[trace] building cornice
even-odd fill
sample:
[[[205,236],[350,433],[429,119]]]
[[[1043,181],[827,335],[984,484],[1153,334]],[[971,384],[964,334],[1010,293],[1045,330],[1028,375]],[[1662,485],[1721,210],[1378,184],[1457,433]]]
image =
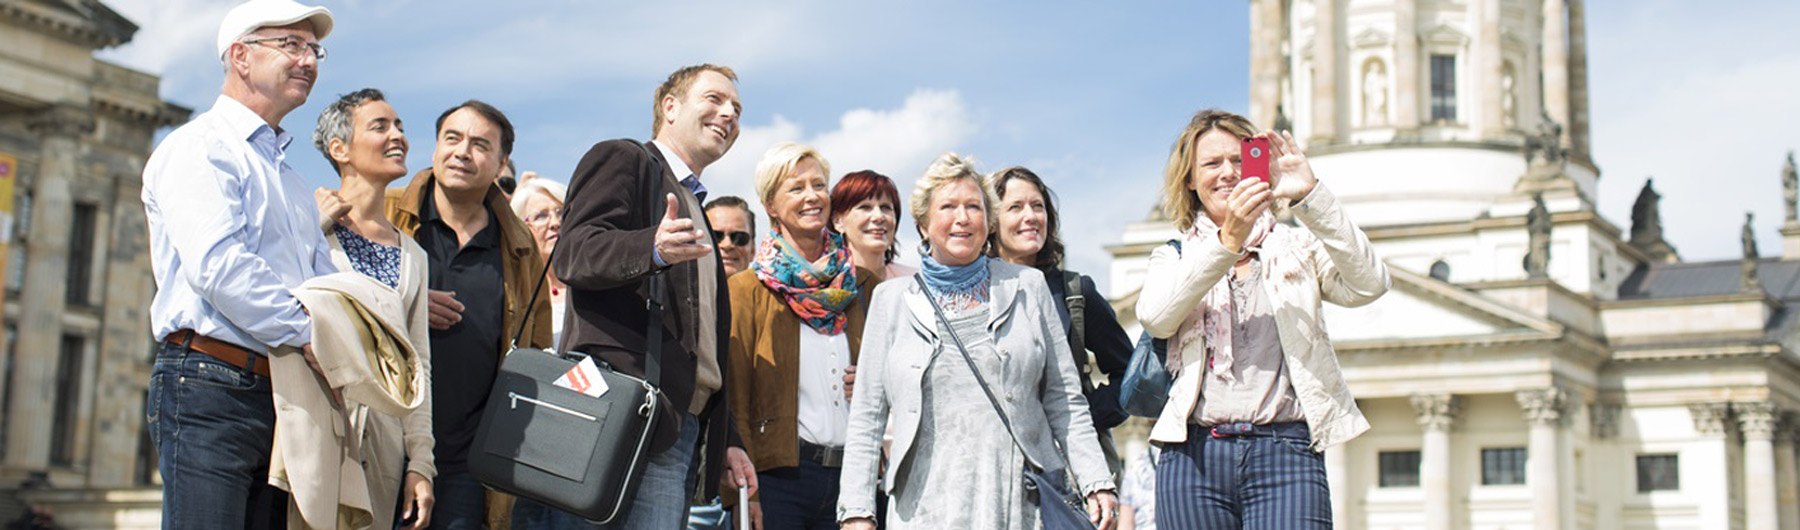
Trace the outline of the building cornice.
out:
[[[92,12],[84,14],[59,12],[45,6],[20,0],[0,0],[0,18],[11,19],[27,27],[37,28],[53,35],[61,36],[96,49],[117,46],[131,40],[137,30],[137,26],[98,2],[81,2],[79,6]]]

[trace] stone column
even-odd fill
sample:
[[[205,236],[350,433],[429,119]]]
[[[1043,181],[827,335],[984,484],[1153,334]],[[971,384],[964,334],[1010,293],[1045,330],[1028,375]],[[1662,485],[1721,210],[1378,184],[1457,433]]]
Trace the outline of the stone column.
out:
[[[1541,43],[1541,70],[1544,113],[1567,129],[1571,119],[1569,92],[1569,74],[1566,7],[1565,0],[1543,0],[1543,33]]]
[[[144,400],[149,380],[149,364],[142,361],[148,356],[144,323],[147,319],[153,290],[144,207],[141,201],[141,158],[131,174],[115,176],[110,209],[110,235],[105,265],[104,288],[102,328],[96,349],[97,365],[93,396],[94,401],[88,459],[89,487],[124,487],[132,485],[137,477],[138,450],[144,424]]]
[[[1334,530],[1348,530],[1354,526],[1349,522],[1353,519],[1349,504],[1350,491],[1348,479],[1349,475],[1346,444],[1338,444],[1325,449],[1324,455],[1328,484],[1331,496],[1331,505],[1333,525]]]
[[[1424,429],[1421,450],[1420,484],[1424,495],[1425,529],[1430,530],[1450,530],[1453,526],[1453,499],[1450,476],[1452,459],[1450,434],[1453,423],[1460,410],[1460,404],[1457,396],[1448,394],[1414,394],[1411,398],[1411,403],[1417,414],[1417,421]]]
[[[1249,118],[1259,127],[1272,128],[1276,118],[1276,108],[1281,102],[1281,81],[1283,72],[1288,65],[1282,59],[1281,43],[1286,32],[1282,14],[1283,4],[1282,0],[1251,0],[1250,13],[1251,42],[1250,59],[1250,79],[1249,92],[1251,101]]]
[[[61,319],[64,308],[72,208],[71,184],[79,167],[81,138],[93,130],[93,114],[86,108],[59,104],[33,117],[30,127],[39,137],[39,163],[33,184],[31,222],[27,236],[23,286],[19,302],[18,333],[14,355],[14,373],[11,385],[11,409],[5,411],[8,437],[4,465],[13,469],[36,470],[48,468],[55,404],[55,378],[61,346]]]
[[[1474,84],[1480,88],[1480,95],[1477,102],[1479,109],[1476,114],[1480,121],[1479,129],[1486,138],[1498,137],[1506,132],[1503,114],[1503,53],[1501,33],[1501,0],[1479,0],[1480,15],[1478,29],[1475,77]]]
[[[1567,409],[1567,393],[1559,387],[1553,387],[1517,391],[1516,397],[1529,428],[1526,480],[1533,499],[1533,528],[1541,530],[1559,530],[1572,527],[1573,521],[1564,520],[1563,503],[1571,501],[1563,493],[1558,467],[1565,413]]]
[[[1419,124],[1421,86],[1419,72],[1419,41],[1416,18],[1416,0],[1394,0],[1395,21],[1393,75],[1395,128],[1401,131],[1416,129]]]
[[[1747,530],[1778,530],[1779,514],[1773,435],[1776,429],[1778,410],[1769,401],[1732,404],[1744,441],[1744,468],[1745,472],[1744,499]]]
[[[1568,0],[1568,60],[1569,142],[1574,160],[1591,162],[1589,147],[1589,104],[1587,80],[1587,61],[1585,43],[1585,13],[1584,0]]]
[[[1328,144],[1334,141],[1338,134],[1338,117],[1341,109],[1338,103],[1340,62],[1337,54],[1340,45],[1338,0],[1314,0],[1316,7],[1314,22],[1315,34],[1313,39],[1312,80],[1312,111],[1310,145]]]
[[[1792,414],[1782,414],[1782,420],[1777,421],[1779,428],[1774,439],[1775,465],[1780,528],[1789,529],[1800,527],[1800,462],[1796,458],[1795,431]]]

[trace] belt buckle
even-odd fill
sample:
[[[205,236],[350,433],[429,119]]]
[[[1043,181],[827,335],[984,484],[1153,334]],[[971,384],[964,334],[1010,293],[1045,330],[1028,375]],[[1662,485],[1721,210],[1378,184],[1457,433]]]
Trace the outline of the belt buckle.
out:
[[[1253,432],[1254,425],[1246,422],[1238,422],[1236,423],[1228,423],[1215,425],[1210,428],[1210,433],[1213,438],[1222,438],[1243,436]]]

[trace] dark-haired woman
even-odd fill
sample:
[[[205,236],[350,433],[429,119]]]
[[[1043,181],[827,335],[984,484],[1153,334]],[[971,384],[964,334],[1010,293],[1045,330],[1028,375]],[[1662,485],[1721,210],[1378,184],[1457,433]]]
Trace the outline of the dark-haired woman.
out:
[[[1122,379],[1133,347],[1106,298],[1101,295],[1091,277],[1062,269],[1064,247],[1059,237],[1060,221],[1052,193],[1040,177],[1027,168],[1014,166],[990,175],[988,185],[998,196],[997,228],[990,238],[989,254],[1010,263],[1035,268],[1043,272],[1056,306],[1063,332],[1067,336],[1101,447],[1116,481],[1119,477],[1121,463],[1109,431],[1127,418],[1119,402],[1117,387],[1110,383]],[[1096,385],[1092,373],[1095,364],[1107,377],[1108,383]],[[1081,318],[1080,328],[1075,327],[1074,316]],[[1089,363],[1088,352],[1093,353],[1093,362]]]

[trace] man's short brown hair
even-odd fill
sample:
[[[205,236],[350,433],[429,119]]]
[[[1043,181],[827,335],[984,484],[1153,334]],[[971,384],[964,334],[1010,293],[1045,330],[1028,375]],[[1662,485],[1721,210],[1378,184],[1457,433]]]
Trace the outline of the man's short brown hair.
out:
[[[707,71],[717,72],[735,83],[738,79],[734,71],[729,67],[707,63],[696,65],[686,66],[672,73],[655,91],[653,102],[653,122],[652,135],[653,139],[659,132],[664,118],[662,104],[665,97],[672,96],[678,99],[682,98],[700,74]]]

